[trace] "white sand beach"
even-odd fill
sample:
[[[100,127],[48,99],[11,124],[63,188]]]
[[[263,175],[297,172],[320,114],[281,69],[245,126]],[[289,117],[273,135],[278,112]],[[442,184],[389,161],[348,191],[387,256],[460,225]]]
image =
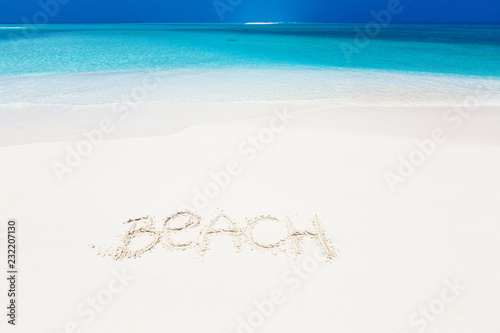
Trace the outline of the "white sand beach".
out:
[[[315,73],[306,78],[296,71],[291,82],[285,73],[255,73],[247,87],[236,71],[229,77],[214,71],[201,76],[171,75],[173,81],[163,81],[167,74],[159,71],[157,84],[143,77],[145,73],[52,75],[2,78],[0,110],[0,219],[16,218],[19,222],[20,318],[19,328],[24,332],[114,332],[158,331],[173,332],[415,332],[424,327],[427,332],[491,332],[500,329],[498,269],[500,262],[498,244],[500,209],[500,145],[499,82],[494,80],[410,74],[345,72]],[[161,229],[161,220],[187,206],[197,210],[206,222],[221,210],[242,225],[258,215],[272,215],[283,221],[287,215],[300,228],[308,228],[315,214],[340,255],[331,264],[312,257],[314,242],[305,240],[305,252],[295,259],[282,253],[274,255],[244,248],[238,254],[228,238],[213,238],[211,249],[201,258],[193,249],[175,253],[159,245],[139,258],[117,261],[97,255],[100,250],[119,246],[128,219],[150,215]],[[92,309],[87,298],[96,298],[123,269],[131,276],[113,296]],[[276,289],[282,296],[270,309],[258,310]],[[419,313],[420,308],[430,309],[432,320]],[[252,313],[261,311],[261,321],[252,323]],[[295,264],[304,272],[296,273]],[[198,82],[187,90],[189,82]]]

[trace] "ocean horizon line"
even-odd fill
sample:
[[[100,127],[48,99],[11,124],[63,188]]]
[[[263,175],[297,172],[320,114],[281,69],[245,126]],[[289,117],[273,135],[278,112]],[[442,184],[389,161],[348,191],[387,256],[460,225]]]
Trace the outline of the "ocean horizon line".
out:
[[[270,21],[255,22],[251,21],[252,22],[54,22],[42,24],[24,23],[0,23],[0,27],[10,27],[12,26],[19,27],[35,25],[42,27],[47,26],[72,25],[118,25],[122,24],[133,25],[227,25],[304,25],[352,25],[367,24],[371,21],[349,22],[315,22],[299,21],[295,22],[291,21],[276,22]],[[500,26],[500,21],[498,22],[391,22],[386,26],[407,25],[474,25],[478,26],[487,25],[496,25]]]

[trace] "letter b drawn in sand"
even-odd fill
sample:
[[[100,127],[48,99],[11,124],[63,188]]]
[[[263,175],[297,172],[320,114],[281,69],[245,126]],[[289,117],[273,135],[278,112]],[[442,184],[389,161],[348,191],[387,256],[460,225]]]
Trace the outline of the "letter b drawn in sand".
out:
[[[130,229],[125,234],[122,239],[123,240],[123,244],[117,248],[115,252],[111,255],[116,260],[127,258],[137,258],[141,256],[146,252],[152,250],[156,246],[160,239],[158,234],[154,231],[153,220],[149,217],[141,217],[143,218],[131,219],[123,223],[126,224],[130,223]],[[130,248],[132,240],[136,238],[146,237],[144,236],[148,236],[152,238],[151,242],[147,245],[144,248],[132,251]]]

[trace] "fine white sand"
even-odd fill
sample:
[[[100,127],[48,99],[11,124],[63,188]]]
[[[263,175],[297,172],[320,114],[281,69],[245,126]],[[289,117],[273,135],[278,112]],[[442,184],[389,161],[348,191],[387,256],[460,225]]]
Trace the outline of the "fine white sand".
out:
[[[421,105],[425,100],[405,106],[343,106],[329,100],[222,101],[177,104],[151,100],[134,104],[127,118],[119,121],[115,112],[110,116],[112,128],[60,179],[54,169],[55,163],[65,164],[69,153],[87,140],[78,132],[95,130],[102,119],[109,118],[102,103],[93,114],[89,105],[76,106],[89,111],[89,118],[60,106],[33,103],[22,114],[23,106],[3,103],[2,117],[18,108],[4,126],[0,156],[0,219],[15,218],[19,221],[19,332],[65,332],[66,325],[75,325],[84,332],[238,332],[239,318],[246,319],[275,290],[282,291],[284,299],[254,332],[416,332],[421,326],[409,321],[413,313],[440,298],[447,280],[465,285],[465,290],[444,308],[425,329],[429,332],[491,332],[500,329],[499,302],[500,254],[498,250],[500,207],[500,117],[494,95],[482,99],[479,108],[460,107],[460,98],[455,98],[455,109],[440,105]],[[202,259],[193,249],[177,253],[158,246],[138,259],[118,261],[96,255],[99,248],[117,247],[127,227],[121,222],[146,215],[153,216],[159,229],[163,218],[178,211],[183,205],[193,206],[196,191],[213,181],[210,173],[219,173],[234,159],[241,170],[199,211],[205,223],[220,209],[242,225],[257,215],[290,216],[297,226],[308,228],[315,213],[340,255],[331,263],[318,262],[297,286],[286,279],[294,265],[301,267],[313,251],[313,243],[305,241],[305,253],[295,260],[284,254],[273,255],[245,249],[236,254],[229,239],[213,239],[212,247]],[[397,174],[401,156],[406,159],[418,148],[414,141],[429,139],[436,128],[447,136],[414,172],[391,190],[385,178],[387,171]],[[133,279],[91,318],[77,312],[89,297],[95,298],[123,268]],[[248,137],[264,137],[279,112],[289,111],[289,121],[250,158]],[[35,117],[33,104],[46,114],[55,112],[67,118]],[[167,109],[178,118],[170,122]]]

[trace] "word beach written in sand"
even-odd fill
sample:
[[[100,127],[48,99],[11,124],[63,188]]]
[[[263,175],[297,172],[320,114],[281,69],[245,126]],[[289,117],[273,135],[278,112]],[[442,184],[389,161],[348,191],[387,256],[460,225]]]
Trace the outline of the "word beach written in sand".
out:
[[[336,257],[336,251],[326,236],[317,216],[314,217],[308,230],[297,230],[288,216],[281,220],[272,216],[259,216],[249,220],[245,226],[239,226],[228,215],[220,214],[213,218],[207,223],[203,223],[200,215],[187,211],[182,211],[174,214],[162,220],[163,224],[162,228],[156,229],[154,219],[148,216],[129,220],[123,223],[131,226],[121,239],[121,244],[116,248],[99,253],[104,256],[110,256],[115,260],[119,260],[131,258],[137,258],[152,250],[160,244],[168,250],[183,250],[192,249],[202,256],[206,253],[213,238],[221,236],[230,238],[236,251],[240,252],[244,246],[248,246],[252,249],[275,254],[280,253],[297,256],[303,252],[303,239],[311,239],[322,251],[328,261]],[[278,225],[282,230],[275,230]]]

